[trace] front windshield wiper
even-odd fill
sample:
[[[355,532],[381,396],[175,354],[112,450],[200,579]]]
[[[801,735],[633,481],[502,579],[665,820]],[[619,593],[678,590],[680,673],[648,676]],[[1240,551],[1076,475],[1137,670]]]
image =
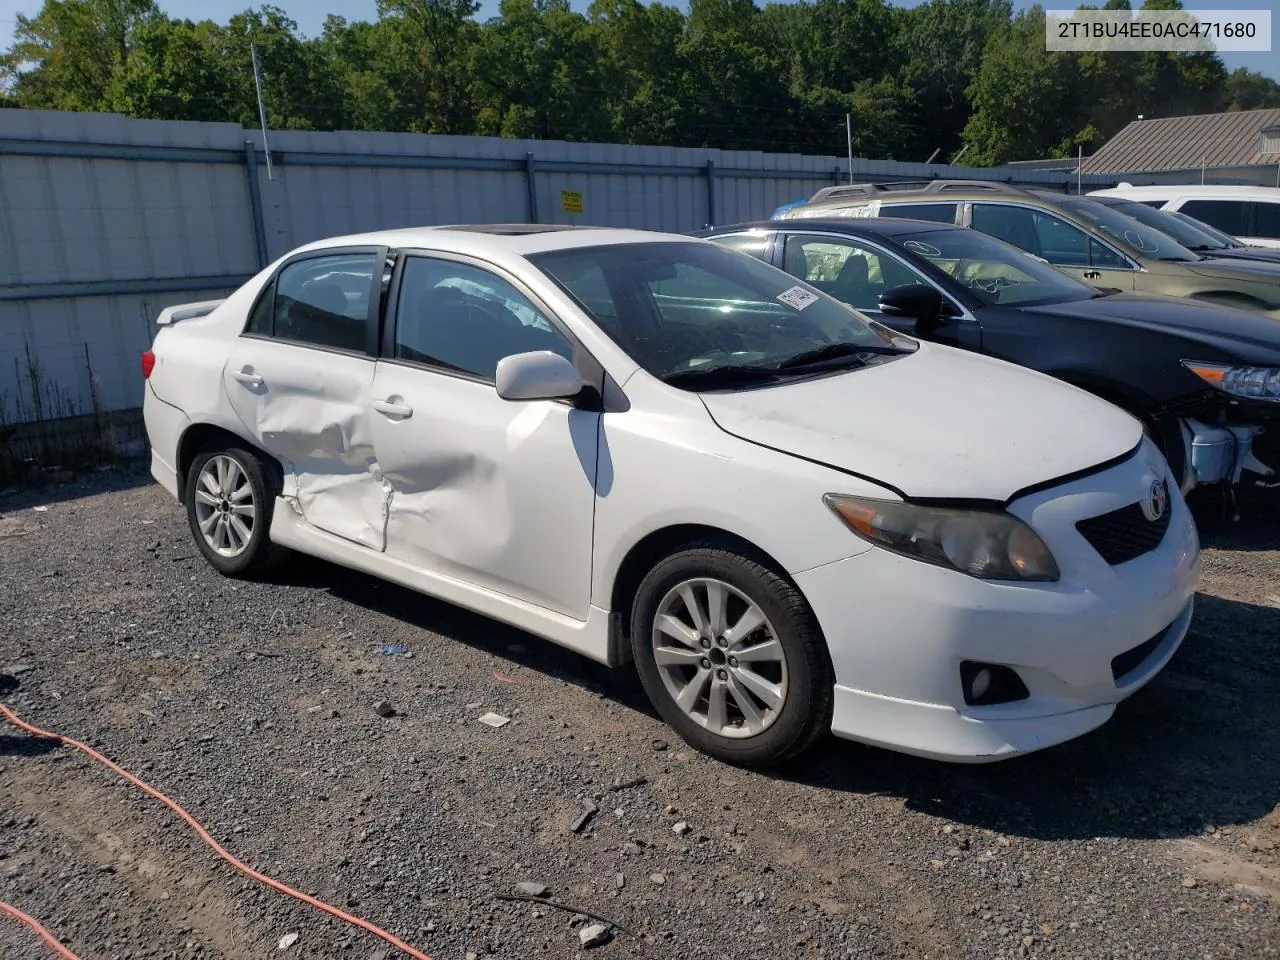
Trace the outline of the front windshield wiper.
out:
[[[830,360],[857,357],[862,354],[887,355],[896,355],[913,352],[908,349],[884,345],[863,345],[845,342],[831,344],[795,355],[774,365],[774,369],[783,370],[812,365]]]
[[[774,381],[779,380],[778,373],[769,367],[725,364],[683,370],[664,375],[661,379],[668,385],[696,387],[708,389]]]

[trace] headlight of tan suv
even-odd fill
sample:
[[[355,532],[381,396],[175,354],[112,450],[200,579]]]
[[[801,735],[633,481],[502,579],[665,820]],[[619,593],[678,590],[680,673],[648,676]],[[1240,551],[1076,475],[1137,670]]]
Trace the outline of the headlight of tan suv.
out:
[[[1048,547],[1027,524],[1002,511],[928,507],[893,501],[829,494],[823,500],[856,534],[876,545],[905,556],[952,569],[982,579],[1014,581],[1058,581],[1060,572]]]
[[[1228,395],[1243,399],[1275,402],[1280,403],[1280,367],[1267,367],[1205,363],[1183,360],[1182,364],[1207,383]]]

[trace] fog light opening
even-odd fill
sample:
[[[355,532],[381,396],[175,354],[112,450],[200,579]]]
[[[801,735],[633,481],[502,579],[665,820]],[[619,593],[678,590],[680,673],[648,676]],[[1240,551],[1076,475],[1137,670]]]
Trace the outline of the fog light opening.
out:
[[[1017,673],[1010,667],[994,664],[969,661],[963,661],[960,666],[961,681],[965,703],[970,706],[984,706],[1012,702],[1029,697],[1029,691]]]
[[[992,680],[991,669],[983,666],[975,673],[971,682],[970,697],[974,700],[979,700],[983,699],[990,689]]]

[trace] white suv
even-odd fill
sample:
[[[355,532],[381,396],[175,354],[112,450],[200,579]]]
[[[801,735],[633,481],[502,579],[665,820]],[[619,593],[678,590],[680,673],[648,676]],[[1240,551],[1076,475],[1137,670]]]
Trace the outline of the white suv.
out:
[[[1090,195],[1123,197],[1161,209],[1184,213],[1248,244],[1280,249],[1280,188],[1226,185],[1168,185],[1136,186],[1121,184],[1115,188],[1091,191]]]
[[[289,548],[372,574],[499,619],[612,666],[632,660],[657,711],[693,746],[729,762],[751,765],[784,761],[825,732],[946,760],[992,760],[1045,747],[1095,729],[1168,662],[1188,631],[1200,563],[1196,530],[1166,463],[1130,415],[1082,391],[1022,367],[900,335],[761,261],[700,239],[624,230],[489,226],[411,229],[315,242],[273,263],[224,301],[164,310],[152,349],[143,356],[153,476],[185,506],[195,544],[222,574],[242,577],[263,570]]]

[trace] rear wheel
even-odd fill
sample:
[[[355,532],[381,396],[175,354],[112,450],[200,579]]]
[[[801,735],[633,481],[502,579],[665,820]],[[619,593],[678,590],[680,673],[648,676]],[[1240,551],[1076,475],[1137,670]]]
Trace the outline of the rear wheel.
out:
[[[269,542],[269,531],[272,513],[279,486],[274,473],[258,454],[241,447],[220,445],[204,449],[196,455],[187,474],[185,500],[189,523],[196,544],[210,564],[222,574],[235,577],[247,577],[262,573],[276,565],[287,552]]]
[[[637,671],[648,696],[665,721],[695,748],[722,761],[743,766],[765,766],[783,762],[805,751],[830,727],[834,681],[824,638],[807,603],[793,585],[756,560],[718,544],[693,545],[659,562],[641,583],[632,612],[631,633]]]

